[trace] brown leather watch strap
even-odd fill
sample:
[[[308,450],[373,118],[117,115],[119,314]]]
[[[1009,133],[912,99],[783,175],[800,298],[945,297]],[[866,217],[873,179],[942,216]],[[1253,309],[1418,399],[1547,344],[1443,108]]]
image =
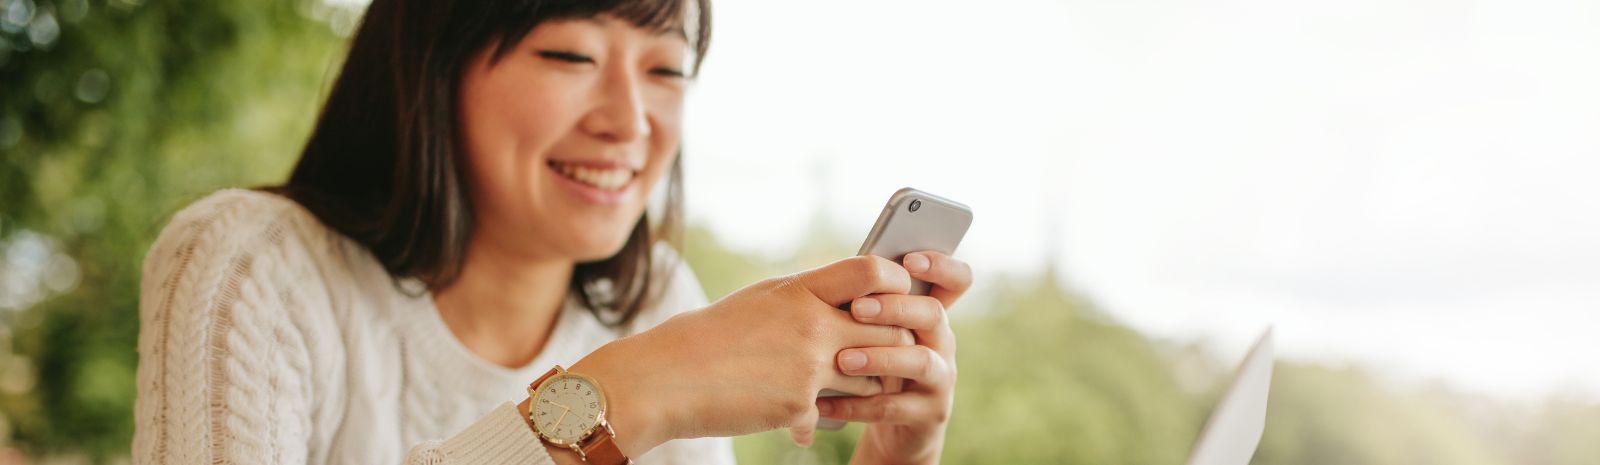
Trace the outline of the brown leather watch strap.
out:
[[[560,366],[554,367],[534,381],[529,386],[530,393],[537,391],[538,387],[546,380],[556,375],[562,371]]]
[[[613,437],[608,428],[598,428],[590,435],[588,443],[582,447],[587,463],[599,465],[627,465],[633,463],[620,450],[613,440]]]

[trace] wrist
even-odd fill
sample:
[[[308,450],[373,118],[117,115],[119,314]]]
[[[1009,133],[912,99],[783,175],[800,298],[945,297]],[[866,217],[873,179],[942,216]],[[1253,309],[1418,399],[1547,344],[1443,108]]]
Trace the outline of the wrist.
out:
[[[540,440],[540,442],[558,465],[584,465],[583,460],[570,449],[566,447],[556,445]],[[532,432],[533,426],[527,419],[529,416],[531,408],[531,398],[527,398],[517,405],[520,416]],[[533,432],[537,437],[537,431]]]
[[[572,365],[569,371],[594,378],[605,392],[607,407],[604,416],[617,435],[614,440],[620,450],[628,457],[637,457],[672,438],[670,427],[664,422],[672,416],[663,414],[667,405],[652,396],[654,390],[642,385],[638,376],[644,365],[632,352],[627,338],[607,344]]]

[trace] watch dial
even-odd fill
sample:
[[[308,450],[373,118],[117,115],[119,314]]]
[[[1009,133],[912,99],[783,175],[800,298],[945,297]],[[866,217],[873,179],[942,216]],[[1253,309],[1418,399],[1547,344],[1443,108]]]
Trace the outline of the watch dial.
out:
[[[603,409],[601,395],[589,381],[583,378],[574,376],[559,376],[542,385],[533,409],[534,423],[540,432],[553,439],[570,443],[575,441],[594,428]]]

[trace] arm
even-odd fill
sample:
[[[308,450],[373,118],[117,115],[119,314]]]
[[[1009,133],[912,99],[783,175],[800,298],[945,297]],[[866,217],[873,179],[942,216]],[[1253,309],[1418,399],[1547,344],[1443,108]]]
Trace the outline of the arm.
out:
[[[133,460],[139,464],[302,464],[328,461],[318,435],[342,421],[337,410],[319,406],[337,403],[339,392],[325,380],[336,379],[345,364],[325,285],[316,278],[322,275],[301,235],[311,219],[285,213],[292,206],[251,196],[260,194],[225,193],[213,196],[180,213],[152,247],[146,259],[140,297],[140,326]],[[474,463],[558,463],[520,420],[509,402],[449,440],[427,442],[411,447],[405,463],[419,464]]]

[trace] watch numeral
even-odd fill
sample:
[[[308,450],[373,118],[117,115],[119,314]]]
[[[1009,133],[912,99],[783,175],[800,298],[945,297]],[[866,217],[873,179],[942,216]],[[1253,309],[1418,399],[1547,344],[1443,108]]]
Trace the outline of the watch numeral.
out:
[[[591,402],[587,405],[591,408],[598,408],[598,403],[596,402]]]

